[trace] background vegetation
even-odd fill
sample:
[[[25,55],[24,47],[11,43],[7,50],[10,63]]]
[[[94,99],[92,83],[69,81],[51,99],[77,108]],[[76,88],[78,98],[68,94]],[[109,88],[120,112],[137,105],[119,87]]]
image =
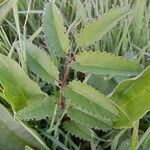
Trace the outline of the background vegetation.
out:
[[[148,111],[150,110],[150,97],[149,93],[150,73],[145,71],[142,77],[143,81],[136,90],[134,89],[135,95],[139,93],[143,86],[147,85],[145,94],[143,97],[143,106],[134,105],[137,108],[130,108],[138,114],[142,108],[146,110],[143,117],[139,115],[140,123],[134,120],[134,129],[125,125],[126,121],[124,123],[125,127],[120,129],[113,128],[108,131],[81,127],[80,125],[72,122],[70,124],[62,125],[69,118],[66,114],[66,110],[58,109],[57,107],[63,108],[64,103],[57,105],[51,105],[57,103],[54,97],[60,97],[59,87],[63,87],[71,81],[77,79],[93,87],[103,94],[109,97],[117,86],[123,81],[136,76],[136,80],[142,71],[149,66],[150,62],[150,4],[149,0],[55,0],[56,7],[56,11],[60,11],[62,18],[56,18],[56,30],[48,19],[49,12],[44,6],[49,2],[46,0],[17,0],[11,1],[10,6],[2,0],[0,0],[0,53],[9,57],[0,57],[0,97],[0,133],[3,137],[0,141],[0,146],[4,149],[21,149],[25,146],[26,150],[32,148],[39,149],[92,149],[103,150],[107,149],[116,150],[124,150],[133,149],[146,150],[150,149],[150,116]],[[117,72],[112,71],[100,74],[98,73],[92,74],[98,70],[89,68],[88,73],[84,67],[85,63],[90,62],[90,57],[95,59],[95,64],[97,63],[96,58],[102,52],[110,53],[117,56],[122,56],[128,61],[126,74],[122,73],[116,66]],[[100,26],[102,38],[94,36],[91,40],[86,43],[86,39],[87,35],[98,32],[88,27],[89,33],[84,34],[84,27],[91,22],[99,20],[102,16],[111,10],[124,7],[125,11],[125,15],[119,19],[117,12],[110,13],[103,25]],[[43,105],[35,102],[36,109],[31,107],[17,115],[16,114],[18,111],[28,105],[21,96],[22,101],[15,103],[9,101],[8,98],[17,100],[15,96],[19,93],[18,84],[21,88],[26,85],[24,92],[28,93],[27,97],[33,95],[32,99],[45,99],[45,93],[52,98],[51,104],[47,103]],[[48,53],[53,61],[46,67],[51,76],[44,75],[35,67],[40,68],[32,59],[28,60],[29,55],[31,57],[35,54],[38,62],[44,63],[38,56],[45,60],[50,61],[46,54]],[[55,36],[57,28],[63,29],[66,31],[60,35],[61,46],[69,52],[66,56],[59,51],[59,45],[56,41],[58,37]],[[116,56],[115,62],[111,56],[106,57],[106,53],[97,59],[109,58],[108,64],[103,63],[107,70],[109,65],[123,63],[117,60]],[[6,59],[11,58],[16,61],[34,82],[27,80],[22,71],[18,71],[18,66],[13,62]],[[2,63],[10,64],[8,70],[14,69],[9,77],[6,70],[3,74]],[[73,68],[67,71],[68,66],[76,58],[83,66],[79,66],[75,62]],[[133,68],[132,61],[135,61],[142,69],[131,73]],[[84,55],[85,57],[82,62],[79,55],[74,57],[75,52],[82,52],[85,51]],[[2,85],[4,76],[9,78],[9,82],[5,82],[5,85]],[[45,50],[45,54],[41,53],[36,54],[39,48]],[[9,87],[7,93],[4,98],[4,86]],[[58,22],[63,18],[65,28],[60,27],[62,23]],[[69,38],[69,50],[67,46],[66,34]],[[76,84],[80,85],[80,83],[72,83],[71,87],[75,88]],[[95,55],[91,53],[86,55],[88,51],[97,52]],[[49,71],[49,66],[53,66],[53,72]],[[79,33],[83,33],[83,35],[78,39]],[[64,96],[71,99],[69,94]],[[33,53],[30,53],[29,49],[33,49]],[[90,93],[94,89],[88,89]],[[8,83],[12,83],[12,88]],[[39,93],[40,88],[43,93]],[[11,130],[6,132],[7,128]],[[128,99],[128,96],[123,99]],[[87,88],[85,85],[83,89]],[[40,94],[35,96],[36,93]],[[59,73],[57,72],[58,67]],[[80,118],[79,114],[77,117]]]

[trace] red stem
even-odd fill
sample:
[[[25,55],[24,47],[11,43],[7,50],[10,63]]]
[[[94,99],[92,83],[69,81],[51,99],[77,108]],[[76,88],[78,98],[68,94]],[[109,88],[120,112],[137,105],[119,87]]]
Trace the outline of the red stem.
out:
[[[60,87],[60,103],[59,103],[62,109],[66,108],[65,107],[64,98],[64,94],[63,96],[62,90],[65,86],[65,83],[67,79],[70,69],[71,64],[72,62],[75,58],[75,54],[73,54],[72,58],[70,60],[66,61],[66,63],[67,65],[63,76],[63,80],[61,81],[59,85]]]

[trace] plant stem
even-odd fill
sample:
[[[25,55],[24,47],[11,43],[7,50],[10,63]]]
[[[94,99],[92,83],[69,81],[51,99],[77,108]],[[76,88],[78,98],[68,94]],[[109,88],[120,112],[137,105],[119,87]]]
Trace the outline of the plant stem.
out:
[[[65,85],[65,83],[67,79],[70,69],[70,65],[71,66],[73,59],[74,61],[75,55],[74,53],[73,56],[65,63],[67,64],[64,74],[62,82],[62,89]]]
[[[62,90],[65,86],[65,83],[67,79],[70,69],[71,64],[75,57],[75,54],[73,54],[73,56],[67,61],[66,59],[66,63],[67,65],[65,71],[64,72],[63,79],[64,80],[60,81],[59,87],[60,85],[60,102],[59,103],[62,109],[66,108],[65,107],[64,100],[64,96],[62,92]]]
[[[132,138],[130,150],[136,150],[136,146],[138,141],[138,131],[139,125],[139,121],[136,121],[134,124]]]

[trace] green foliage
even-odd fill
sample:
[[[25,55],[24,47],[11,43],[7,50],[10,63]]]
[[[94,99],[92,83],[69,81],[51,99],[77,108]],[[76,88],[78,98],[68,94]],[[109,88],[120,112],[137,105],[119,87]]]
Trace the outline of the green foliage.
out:
[[[129,139],[125,139],[119,146],[117,150],[129,150],[130,148],[130,140]]]
[[[15,150],[25,149],[25,145],[30,145],[30,147],[38,149],[44,150],[44,148],[38,140],[29,132],[18,122],[14,119],[4,106],[3,107],[0,103],[0,135],[2,136],[0,142],[1,150],[7,149],[8,150],[16,149]]]
[[[17,1],[19,0],[5,0],[4,2],[3,0],[1,4],[0,2],[0,15],[1,13],[0,18],[0,24],[2,21],[11,9],[13,6],[13,5],[17,4]]]
[[[111,150],[116,150],[119,142],[119,138],[120,140],[121,136],[123,136],[123,135],[126,131],[128,129],[124,129],[120,131],[119,134],[116,135],[112,141],[111,146]]]
[[[0,0],[0,5],[2,5],[5,1],[6,0]]]
[[[92,133],[90,129],[86,128],[86,127],[76,123],[77,122],[71,121],[66,121],[63,125],[64,128],[66,128],[64,129],[70,133],[70,134],[83,139],[86,140],[90,141],[92,138]]]
[[[25,121],[34,120],[38,120],[45,119],[47,117],[52,117],[54,113],[55,106],[57,103],[57,99],[54,97],[50,97],[46,99],[41,101],[38,101],[34,103],[33,104],[26,107],[17,112],[16,116],[20,119]]]
[[[68,102],[71,104],[69,105],[73,105],[83,110],[81,111],[85,111],[84,110],[90,113],[90,112],[97,116],[97,117],[104,118],[105,120],[105,116],[107,119],[115,119],[118,115],[118,113],[116,107],[112,104],[110,99],[109,99],[98,91],[93,88],[92,87],[85,84],[86,83],[82,83],[79,81],[75,81],[75,80],[71,82],[70,83],[67,87],[65,91],[65,97],[66,95]],[[93,107],[93,111],[92,109]],[[100,112],[97,112],[98,111]]]
[[[62,56],[66,51],[67,53],[70,47],[69,44],[68,36],[65,34],[66,30],[63,24],[63,20],[60,12],[54,2],[50,2],[46,5],[45,10],[43,17],[43,28],[48,47],[49,47],[50,51],[52,51],[58,56]]]
[[[146,113],[150,110],[150,104],[149,100],[150,94],[149,89],[150,91],[150,77],[149,79],[150,73],[150,67],[148,67],[142,74],[140,77],[131,79],[124,81],[118,85],[118,86],[114,91],[113,96],[112,94],[111,98],[119,107],[120,111],[120,115],[118,120],[114,123],[114,127],[120,128],[127,127],[132,127],[134,122],[138,120]]]
[[[69,84],[69,85],[65,90],[65,94],[69,106],[68,111],[69,116],[74,120],[79,123],[83,122],[85,126],[86,125],[94,128],[92,121],[89,122],[88,120],[95,120],[95,127],[100,127],[103,129],[107,128],[107,126],[109,126],[111,126],[111,121],[117,119],[118,113],[117,115],[117,110],[110,100],[102,94],[97,91],[93,88],[85,84],[78,81],[74,81]],[[99,122],[104,122],[104,125],[105,124],[109,124],[106,126],[103,125],[101,126],[102,123]],[[78,120],[81,120],[81,115],[82,116],[82,120],[81,122]],[[75,116],[79,115],[80,117],[80,118]],[[79,114],[80,112],[80,116]]]
[[[141,138],[136,148],[139,149],[137,148],[143,147],[143,149],[148,149],[149,145],[150,146],[149,140],[150,142],[150,126],[145,132]],[[148,142],[149,144],[147,144]],[[146,142],[147,142],[147,143],[146,144]]]
[[[133,36],[135,37],[133,37],[135,44],[138,44],[140,41],[141,35],[143,24],[144,13],[146,0],[137,0],[135,6],[135,8],[133,10],[133,16],[132,14],[133,18],[132,26],[133,30]],[[140,9],[140,14],[139,12]]]
[[[6,100],[12,107],[14,111],[17,111],[30,104],[34,103],[35,101],[47,98],[47,95],[42,92],[41,91],[37,84],[31,80],[30,79],[25,73],[19,65],[12,59],[1,54],[0,55],[0,80],[2,85],[4,89],[3,93]]]
[[[94,115],[87,112],[85,112],[81,110],[70,106],[68,109],[67,113],[70,118],[77,123],[87,127],[89,128],[100,129],[104,131],[110,130],[112,127],[111,121],[109,120],[104,120],[103,118],[103,120],[95,116]]]
[[[29,0],[23,1],[0,1],[0,11],[1,15],[0,20],[1,24],[0,31],[0,122],[0,133],[2,137],[0,141],[0,149],[50,149],[54,150],[58,149],[83,150],[83,149],[102,150],[107,149],[118,150],[128,149],[133,150],[137,149],[146,150],[149,148],[150,135],[149,134],[150,86],[150,63],[149,59],[150,53],[150,23],[149,19],[150,3],[148,0],[110,0],[112,1],[96,0],[92,1],[82,0],[73,1],[67,0],[54,0],[49,2],[40,0],[36,1]],[[10,13],[7,18],[5,17],[13,6],[13,14]],[[9,108],[14,116],[9,114],[5,108]],[[35,128],[36,133],[31,129]],[[146,68],[142,74],[143,68]],[[43,141],[39,138],[39,134]],[[44,10],[45,3],[47,3]],[[40,47],[35,46],[34,43]]]
[[[114,79],[110,79],[103,75],[98,75],[92,74],[87,82],[88,85],[90,85],[102,93],[106,95],[112,92],[115,87],[116,87],[117,83]]]
[[[97,41],[101,39],[105,34],[115,26],[118,22],[119,21],[129,13],[129,8],[125,7],[126,8],[115,8],[106,13],[102,16],[86,25],[84,29],[80,32],[79,37],[77,39],[77,46],[80,47],[84,47],[89,46],[95,43],[95,41]]]
[[[30,42],[26,41],[28,42],[25,42],[25,47],[27,55],[27,63],[30,69],[41,78],[45,81],[47,81],[49,83],[54,83],[55,80],[59,81],[59,73],[57,68],[54,64],[50,58],[50,56],[45,52],[41,49],[34,45]]]
[[[138,146],[141,146],[139,147],[135,147],[139,150],[145,150],[149,149],[150,145],[150,133],[149,129],[147,129],[144,134],[142,138],[139,142]],[[142,142],[142,143],[141,144],[141,142]]]
[[[72,64],[72,68],[78,71],[85,72],[85,73],[100,74],[117,75],[128,75],[130,76],[138,74],[143,69],[134,61],[130,60],[126,60],[125,58],[117,56],[115,56],[111,54],[104,52],[103,53],[99,52],[85,52],[87,51],[80,53],[76,55],[76,61]]]

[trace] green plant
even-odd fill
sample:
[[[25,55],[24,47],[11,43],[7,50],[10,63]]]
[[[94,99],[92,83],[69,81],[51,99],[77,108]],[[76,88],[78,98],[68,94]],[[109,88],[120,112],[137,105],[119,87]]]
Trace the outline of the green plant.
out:
[[[80,149],[67,134],[73,135],[89,142],[92,150],[100,148],[99,142],[110,143],[105,138],[101,139],[97,133],[101,130],[103,134],[109,131],[114,131],[122,129],[112,142],[112,149],[117,149],[117,145],[119,138],[125,134],[126,130],[133,128],[132,138],[123,141],[120,147],[126,142],[130,142],[130,149],[134,150],[142,145],[144,137],[147,137],[148,129],[143,136],[142,141],[138,143],[139,120],[150,111],[150,69],[148,59],[144,57],[145,52],[149,57],[149,38],[142,42],[139,37],[144,35],[144,31],[141,26],[146,6],[146,1],[142,0],[142,15],[136,20],[136,13],[140,6],[138,0],[135,7],[123,6],[112,8],[104,11],[101,16],[94,19],[91,17],[90,21],[80,22],[73,31],[69,32],[73,24],[68,27],[67,22],[73,18],[76,22],[76,17],[69,18],[65,17],[65,9],[61,12],[60,8],[63,8],[63,1],[49,2],[47,3],[42,16],[42,26],[29,38],[27,38],[26,26],[30,11],[31,1],[29,0],[29,5],[23,28],[23,34],[20,33],[20,29],[18,12],[17,3],[12,4],[6,12],[2,10],[4,14],[0,20],[1,21],[11,8],[13,8],[16,27],[16,31],[19,40],[15,41],[8,55],[7,52],[0,54],[0,94],[1,98],[0,111],[2,115],[4,111],[8,114],[6,108],[10,109],[12,115],[9,114],[10,119],[6,123],[7,115],[0,118],[0,133],[6,124],[9,128],[4,130],[12,132],[6,134],[4,138],[7,138],[13,131],[17,139],[8,139],[10,143],[8,146],[12,145],[13,140],[17,143],[19,136],[22,144],[16,144],[15,149],[19,149],[27,145],[32,148],[47,149],[51,148],[55,150],[58,146],[63,149]],[[109,86],[113,81],[116,87],[108,91],[102,92],[100,87],[96,89],[96,76]],[[134,55],[138,57],[135,59],[127,58],[128,52],[124,51],[124,47],[129,47],[125,42],[129,43],[134,47],[139,46],[140,54],[133,49]],[[18,135],[19,130],[26,132],[20,128],[25,128],[27,133],[33,138],[33,142],[24,140],[23,134]],[[42,28],[44,33],[39,40],[38,47],[35,43],[34,39],[40,32]],[[9,126],[16,123],[21,127],[16,131]],[[39,127],[41,120],[46,121],[46,128]],[[118,38],[121,39],[115,48],[113,42],[117,42]],[[135,28],[137,22],[140,23],[139,29]],[[114,51],[108,51],[107,48],[114,48]],[[120,25],[125,23],[126,30]],[[4,140],[0,144],[5,148]],[[72,16],[74,16],[73,8],[67,7],[72,9]],[[148,26],[147,30],[149,30],[149,23],[145,20]],[[61,135],[64,140],[58,140]],[[45,144],[41,139],[43,136],[45,140]],[[134,16],[132,21],[129,16]],[[1,7],[5,8],[5,2]],[[138,37],[134,34],[138,31]],[[82,0],[77,3],[83,4]],[[130,43],[131,38],[134,44]],[[38,135],[34,133],[38,130]],[[12,2],[8,0],[7,3]],[[42,44],[43,48],[40,47]]]

